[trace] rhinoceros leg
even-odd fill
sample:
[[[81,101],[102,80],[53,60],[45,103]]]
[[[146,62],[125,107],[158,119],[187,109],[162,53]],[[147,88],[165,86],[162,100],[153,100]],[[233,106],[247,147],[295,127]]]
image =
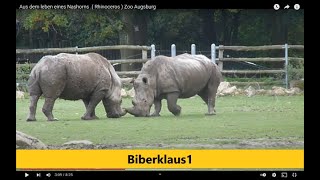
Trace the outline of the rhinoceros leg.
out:
[[[209,80],[207,85],[199,94],[200,97],[207,103],[208,109],[208,113],[205,114],[208,115],[214,115],[216,114],[215,107],[216,95],[217,91],[220,81],[217,76],[216,78],[214,73]]]
[[[167,96],[167,102],[169,111],[175,115],[175,116],[179,116],[181,112],[181,108],[178,104],[177,106],[177,102],[179,95],[179,93],[175,92],[173,93],[168,93]]]
[[[210,115],[214,115],[216,114],[215,105],[216,97],[217,89],[213,88],[209,88],[208,99],[208,114]]]
[[[155,110],[153,114],[150,116],[160,116],[160,114],[159,114],[161,110],[162,105],[161,100],[162,99],[155,99],[154,102]]]
[[[210,93],[207,87],[198,94],[207,105],[208,109],[208,113],[205,114],[208,115],[215,115],[216,113],[215,114],[214,104],[215,100],[212,99],[212,92]]]
[[[94,92],[92,95],[86,108],[86,113],[80,118],[84,120],[88,120],[97,119],[93,116],[92,116],[98,103],[102,100],[105,94],[105,92],[103,91],[96,91],[98,92]]]
[[[38,95],[32,95],[34,96],[30,96],[30,100],[29,113],[27,120],[28,121],[36,121],[35,114],[36,114],[37,104],[38,101],[40,96]]]
[[[55,100],[57,99],[54,98],[45,98],[45,102],[43,106],[42,111],[46,116],[48,121],[55,121],[59,119],[55,119],[52,113],[53,108]]]
[[[206,86],[204,90],[203,90],[199,93],[198,94],[206,104],[208,108],[208,113],[206,113],[206,115],[211,114],[209,113],[211,109],[211,105],[207,104],[209,103],[208,94],[208,90]]]
[[[88,109],[88,107],[90,100],[88,99],[83,99],[84,104],[86,109]],[[95,114],[95,109],[93,109],[92,113],[90,115],[91,118],[94,119],[99,119]]]

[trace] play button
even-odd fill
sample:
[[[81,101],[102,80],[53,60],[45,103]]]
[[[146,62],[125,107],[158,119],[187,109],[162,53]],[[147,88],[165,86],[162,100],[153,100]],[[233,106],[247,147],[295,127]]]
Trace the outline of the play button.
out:
[[[25,173],[25,177],[28,177],[30,175],[27,173]]]

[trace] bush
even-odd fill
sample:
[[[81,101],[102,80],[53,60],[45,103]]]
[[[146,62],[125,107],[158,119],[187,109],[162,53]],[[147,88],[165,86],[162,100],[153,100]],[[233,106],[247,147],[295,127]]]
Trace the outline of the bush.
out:
[[[304,61],[300,60],[293,60],[289,62],[288,67],[288,77],[289,81],[294,80],[299,80],[304,79]]]
[[[16,83],[19,83],[19,87],[16,88],[18,88],[17,90],[27,91],[26,90],[26,85],[29,78],[29,75],[32,69],[31,65],[28,63],[24,63],[26,64],[17,64],[16,67]]]
[[[303,90],[304,90],[304,61],[300,60],[291,60],[293,61],[289,61],[288,68],[288,80],[290,83],[290,87],[297,87]]]
[[[31,65],[28,63],[24,63],[26,64],[17,64],[16,67],[16,80],[23,81],[27,80],[25,81],[27,81],[30,73],[32,69]]]

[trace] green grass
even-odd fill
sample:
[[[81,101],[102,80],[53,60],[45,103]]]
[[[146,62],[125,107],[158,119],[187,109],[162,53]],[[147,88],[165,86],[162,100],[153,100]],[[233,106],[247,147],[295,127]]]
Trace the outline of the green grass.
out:
[[[176,117],[168,111],[166,103],[164,99],[161,113],[161,117],[145,118],[134,117],[128,114],[121,118],[115,119],[106,118],[104,109],[101,102],[97,107],[95,111],[100,120],[85,121],[80,119],[85,111],[82,101],[73,101],[57,100],[54,107],[54,115],[60,121],[51,122],[47,122],[45,117],[41,110],[44,100],[40,99],[38,103],[38,108],[36,116],[37,122],[26,122],[26,118],[28,114],[29,99],[16,100],[16,129],[35,137],[38,138],[46,144],[57,145],[73,140],[89,140],[96,144],[129,145],[145,145],[146,148],[153,148],[156,144],[156,147],[173,148],[255,148],[304,148],[304,96],[280,96],[276,97],[268,96],[256,96],[249,98],[245,96],[223,97],[218,97],[216,104],[217,115],[213,116],[204,116],[207,110],[206,106],[199,96],[187,99],[179,99],[178,103],[182,108],[181,116]],[[124,98],[122,107],[131,107],[131,98]]]

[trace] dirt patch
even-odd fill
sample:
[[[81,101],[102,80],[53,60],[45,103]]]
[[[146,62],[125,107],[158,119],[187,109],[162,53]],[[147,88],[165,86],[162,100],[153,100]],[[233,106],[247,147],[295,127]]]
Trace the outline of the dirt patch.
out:
[[[96,144],[88,146],[83,144],[73,145],[48,145],[48,149],[268,149],[272,148],[273,149],[304,149],[304,141],[286,140],[280,139],[254,139],[246,140],[224,139],[215,139],[215,143],[209,144],[194,143],[178,144],[165,144],[161,143],[153,144]]]

